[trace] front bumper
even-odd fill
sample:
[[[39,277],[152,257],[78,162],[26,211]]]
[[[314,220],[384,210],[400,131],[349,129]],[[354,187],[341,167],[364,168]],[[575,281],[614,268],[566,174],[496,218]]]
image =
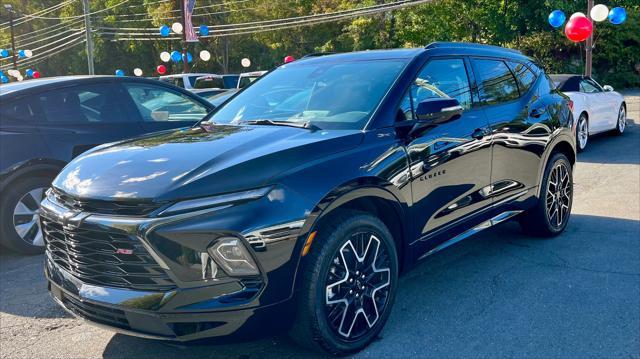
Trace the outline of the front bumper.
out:
[[[247,337],[258,336],[268,328],[266,333],[286,327],[288,323],[283,322],[281,318],[291,318],[293,313],[289,313],[292,307],[289,300],[267,306],[243,309],[233,309],[211,312],[165,312],[152,309],[159,305],[170,306],[183,301],[193,294],[188,291],[150,292],[95,286],[82,283],[70,274],[47,259],[45,269],[48,285],[52,298],[69,313],[96,326],[129,335],[151,339],[177,341],[188,341],[213,337]],[[229,286],[221,285],[218,289],[214,286],[208,288],[209,292],[226,292]]]
[[[286,327],[290,322],[281,318],[293,318],[291,301],[300,252],[307,232],[303,225],[307,208],[305,203],[298,207],[266,197],[252,202],[166,218],[138,218],[90,213],[65,208],[53,199],[47,198],[42,203],[42,226],[47,247],[45,271],[52,297],[70,313],[98,325],[131,335],[166,340],[188,341],[211,337],[252,336]],[[200,265],[200,259],[217,235],[239,237],[250,250],[252,256],[260,268],[260,275],[249,277],[213,276]],[[150,282],[140,281],[138,274],[104,275],[96,271],[113,272],[117,269],[130,267],[131,262],[111,264],[125,257],[145,258],[144,266],[136,267],[155,279]],[[47,233],[49,229],[54,233],[50,237]],[[197,258],[195,262],[185,258]],[[99,262],[106,257],[108,262]]]

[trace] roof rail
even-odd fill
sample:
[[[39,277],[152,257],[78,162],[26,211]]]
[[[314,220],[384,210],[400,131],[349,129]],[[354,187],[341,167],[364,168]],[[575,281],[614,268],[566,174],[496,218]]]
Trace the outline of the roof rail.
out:
[[[445,48],[456,48],[479,49],[490,49],[495,50],[508,51],[513,53],[522,54],[522,52],[518,50],[492,45],[474,43],[460,42],[434,42],[427,45],[424,49]]]
[[[303,56],[302,59],[307,58],[324,56],[328,55],[337,54],[334,52],[317,52],[315,53],[311,53]]]

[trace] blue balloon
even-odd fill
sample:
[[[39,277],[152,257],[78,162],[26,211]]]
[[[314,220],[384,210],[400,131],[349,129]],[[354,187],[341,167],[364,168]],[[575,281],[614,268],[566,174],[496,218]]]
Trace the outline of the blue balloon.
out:
[[[186,56],[188,64],[189,62],[190,64],[193,60],[193,55],[192,57],[191,53],[187,52]]]
[[[32,77],[34,72],[32,69],[27,69],[25,72],[27,76]]]
[[[8,57],[9,55],[9,51],[6,49],[0,49],[0,55],[3,57]]]
[[[209,34],[209,29],[207,25],[200,25],[199,29],[200,35],[205,36]]]
[[[625,9],[621,7],[616,7],[612,9],[611,9],[608,16],[609,20],[612,24],[617,25],[621,24],[625,22],[627,17],[627,14]]]
[[[165,25],[162,25],[159,30],[161,36],[166,37],[168,37],[170,33],[170,29],[169,26]]]
[[[173,62],[177,63],[181,61],[182,59],[182,54],[179,52],[175,50],[171,52],[171,58]]]
[[[115,75],[118,76],[124,76],[125,74],[123,70],[119,69],[118,68],[115,72]]]
[[[8,77],[3,75],[4,76],[0,76],[0,79],[2,83],[7,83],[9,82],[9,78]]]
[[[18,56],[19,58],[23,58],[26,57],[24,50],[19,50],[18,52]]]
[[[550,25],[555,28],[558,28],[562,26],[566,20],[566,16],[564,12],[560,10],[554,10],[554,11],[550,13],[548,20]]]

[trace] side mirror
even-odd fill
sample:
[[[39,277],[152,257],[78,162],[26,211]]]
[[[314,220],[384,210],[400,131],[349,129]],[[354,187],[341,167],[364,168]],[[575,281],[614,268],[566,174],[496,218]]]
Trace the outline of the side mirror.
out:
[[[603,86],[604,91],[606,92],[610,92],[614,91],[614,88],[613,87],[609,85],[604,85],[606,86]]]
[[[462,114],[463,110],[458,100],[454,98],[434,98],[425,100],[419,103],[416,110],[416,116],[419,121],[425,121],[435,124],[447,122],[459,118]]]
[[[409,132],[409,136],[416,137],[427,128],[443,123],[458,119],[462,116],[463,109],[458,100],[454,98],[433,98],[422,101],[417,105],[416,112],[417,122]]]

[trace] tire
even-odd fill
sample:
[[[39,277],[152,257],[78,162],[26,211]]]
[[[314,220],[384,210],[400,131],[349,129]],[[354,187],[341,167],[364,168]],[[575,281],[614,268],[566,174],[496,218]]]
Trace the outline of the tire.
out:
[[[576,147],[578,152],[581,152],[585,150],[588,142],[589,136],[589,124],[586,116],[584,113],[580,115],[576,128]]]
[[[297,318],[290,333],[291,337],[300,344],[308,348],[324,351],[332,355],[341,356],[356,352],[364,348],[378,336],[389,316],[396,292],[398,273],[398,258],[392,235],[382,221],[375,217],[362,212],[347,210],[337,213],[321,223],[309,254],[305,257],[304,269],[302,273],[300,290],[297,294]],[[362,248],[376,249],[376,253]],[[343,267],[350,267],[347,272]]]
[[[543,180],[541,184],[540,197],[536,206],[521,215],[520,219],[520,223],[526,233],[544,237],[551,237],[556,236],[564,231],[569,220],[571,211],[573,196],[573,188],[572,167],[569,161],[565,155],[561,153],[554,153],[548,162],[544,173]],[[561,184],[554,186],[554,182]]]
[[[613,132],[617,135],[623,135],[626,127],[626,119],[627,121],[626,112],[626,108],[623,103],[620,107],[617,120],[616,127]]]
[[[50,177],[36,176],[22,180],[18,180],[14,183],[10,184],[5,190],[5,195],[0,204],[0,223],[2,224],[0,228],[0,244],[7,248],[22,254],[38,254],[44,252],[44,245],[39,223],[38,212],[39,205],[44,196],[46,189],[50,187],[52,179]],[[15,229],[20,227],[22,235]]]

